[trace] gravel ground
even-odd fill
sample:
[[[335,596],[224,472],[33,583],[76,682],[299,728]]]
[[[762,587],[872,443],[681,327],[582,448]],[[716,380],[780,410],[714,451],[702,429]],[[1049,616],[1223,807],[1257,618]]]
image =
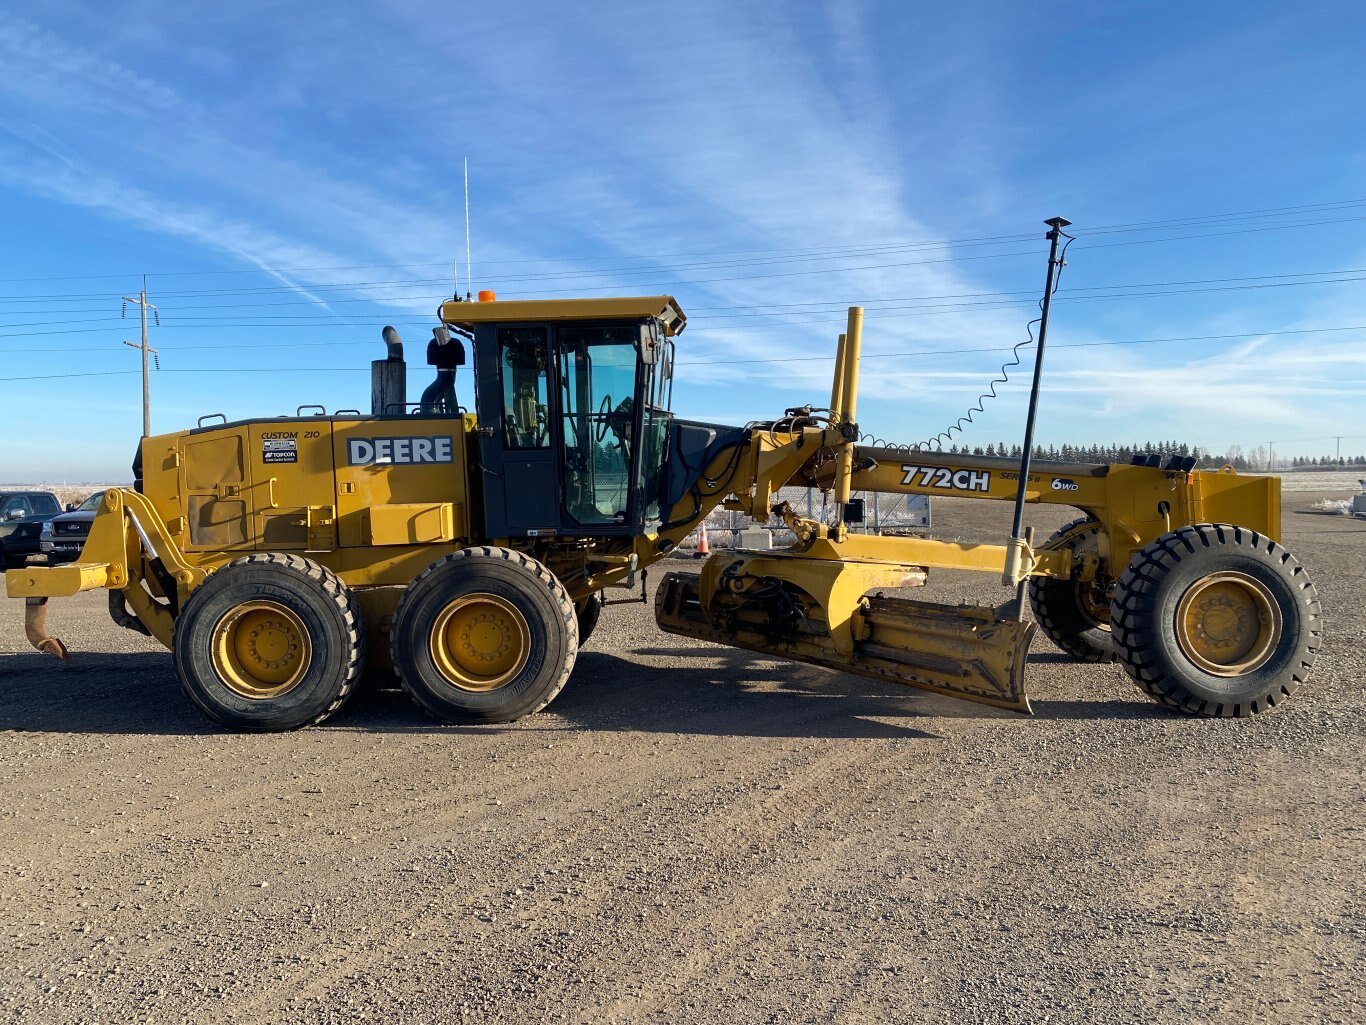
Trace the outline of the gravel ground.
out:
[[[662,634],[642,606],[610,607],[562,696],[544,713],[506,728],[438,728],[381,678],[325,726],[294,734],[240,737],[208,727],[180,694],[167,653],[108,622],[101,593],[53,604],[52,623],[82,655],[68,668],[26,650],[17,602],[0,622],[0,889],[4,904],[0,1020],[19,1022],[788,1022],[1347,1023],[1366,1017],[1362,757],[1366,521],[1303,512],[1324,493],[1287,495],[1286,540],[1318,582],[1329,629],[1311,685],[1273,713],[1248,721],[1187,721],[1151,705],[1117,668],[1075,665],[1040,641],[1030,674],[1038,715],[1028,718]],[[937,501],[936,527],[960,523],[962,536],[999,537],[1007,508]],[[926,598],[996,602],[1001,590],[988,577],[938,574]],[[1068,519],[1065,510],[1032,510],[1041,530]]]

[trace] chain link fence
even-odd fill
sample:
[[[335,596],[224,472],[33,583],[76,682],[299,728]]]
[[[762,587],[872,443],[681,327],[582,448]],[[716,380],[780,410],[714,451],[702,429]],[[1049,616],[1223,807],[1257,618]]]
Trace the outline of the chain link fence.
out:
[[[917,495],[894,495],[856,492],[850,497],[863,500],[863,522],[849,526],[852,532],[870,534],[912,534],[929,530],[932,522],[929,497]],[[795,539],[791,531],[776,522],[761,523],[738,512],[717,508],[705,518],[709,547],[738,547],[741,532],[756,529],[769,531],[773,548],[791,544]],[[835,515],[835,506],[831,495],[812,488],[791,487],[778,489],[773,504],[786,500],[800,516],[827,522]],[[693,550],[697,547],[700,530],[696,530],[678,546],[683,550]]]

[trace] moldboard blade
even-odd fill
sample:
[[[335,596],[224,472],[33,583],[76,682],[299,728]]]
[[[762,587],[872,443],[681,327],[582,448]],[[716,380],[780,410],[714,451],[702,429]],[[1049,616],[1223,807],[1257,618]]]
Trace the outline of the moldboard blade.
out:
[[[880,679],[888,679],[919,689],[1025,713],[1032,712],[1024,686],[1026,657],[1036,624],[998,620],[993,609],[971,606],[956,607],[894,598],[871,597],[860,614],[862,628],[852,656],[841,655],[826,637],[792,631],[780,622],[757,623],[747,616],[734,616],[715,626],[707,621],[697,594],[697,577],[689,574],[668,574],[661,583],[656,598],[656,619],[664,631]]]

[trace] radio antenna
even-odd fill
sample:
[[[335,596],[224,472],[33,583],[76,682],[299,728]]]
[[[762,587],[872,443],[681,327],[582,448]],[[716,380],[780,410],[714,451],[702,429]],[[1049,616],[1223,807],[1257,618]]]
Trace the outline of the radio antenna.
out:
[[[467,280],[467,289],[466,300],[472,299],[472,262],[470,240],[469,190],[468,157],[464,157],[464,166],[465,210],[465,225],[467,260],[466,274]]]

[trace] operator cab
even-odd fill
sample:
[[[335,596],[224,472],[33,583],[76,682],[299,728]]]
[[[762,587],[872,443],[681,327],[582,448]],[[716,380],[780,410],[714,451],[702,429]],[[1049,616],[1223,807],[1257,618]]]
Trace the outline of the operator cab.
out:
[[[483,504],[487,537],[611,537],[640,535],[658,524],[666,438],[669,430],[674,339],[683,329],[686,318],[670,296],[635,298],[515,301],[448,302],[442,306],[443,322],[473,338]]]

